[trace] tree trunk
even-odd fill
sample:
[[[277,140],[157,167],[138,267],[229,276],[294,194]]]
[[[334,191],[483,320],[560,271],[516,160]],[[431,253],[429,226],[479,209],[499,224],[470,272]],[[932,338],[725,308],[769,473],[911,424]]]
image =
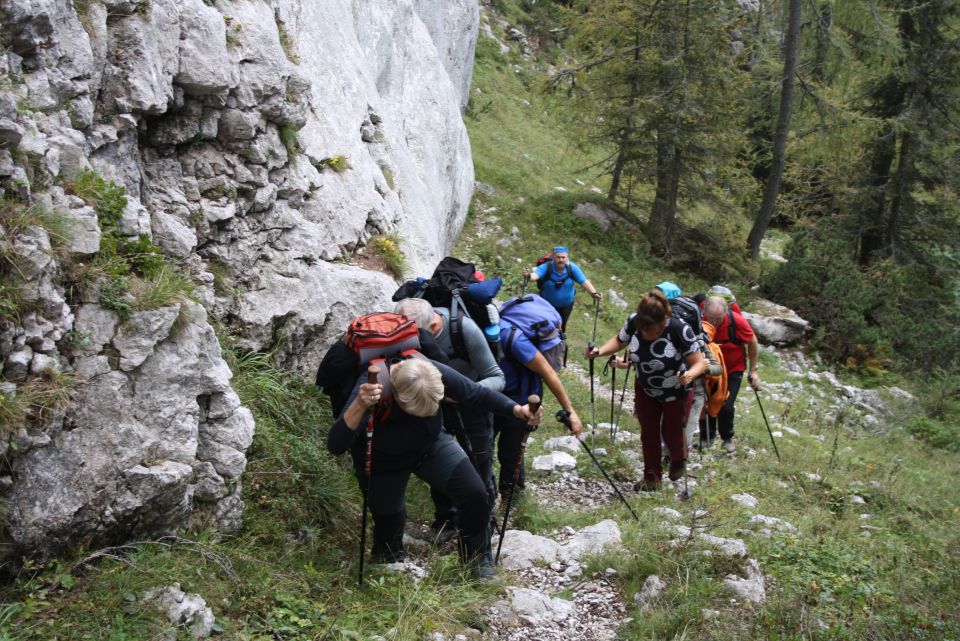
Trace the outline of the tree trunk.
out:
[[[871,194],[871,207],[865,207],[860,223],[858,261],[861,265],[868,265],[874,254],[883,248],[883,222],[886,215],[886,192],[896,147],[896,135],[892,126],[888,124],[880,132],[872,148],[869,182]]]
[[[612,174],[610,190],[607,197],[611,201],[615,201],[617,196],[626,159],[629,149],[629,145],[635,128],[633,115],[640,93],[640,85],[637,70],[633,69],[631,73],[631,91],[627,107],[626,120],[618,146],[617,156]],[[635,32],[634,52],[633,60],[635,68],[640,59],[640,37],[639,32]]]
[[[654,252],[661,255],[669,253],[672,247],[676,221],[680,178],[683,166],[681,154],[680,141],[686,89],[686,77],[678,73],[674,67],[669,73],[664,73],[659,83],[663,96],[673,95],[671,103],[660,116],[657,128],[656,191],[647,228],[647,234]],[[689,49],[689,24],[690,0],[684,2],[682,16],[678,4],[673,5],[671,12],[671,25],[680,31],[679,50],[675,39],[671,35],[673,28],[662,33],[665,43],[664,49],[670,59],[676,54],[686,59]]]
[[[891,199],[890,211],[886,221],[886,226],[884,230],[884,243],[886,252],[894,261],[898,260],[899,249],[898,245],[902,208],[912,180],[915,142],[914,136],[908,131],[901,137],[895,182],[895,190]]]
[[[764,191],[761,206],[748,238],[751,260],[758,260],[760,244],[767,230],[773,215],[780,188],[785,162],[787,140],[790,128],[798,53],[798,40],[801,18],[801,0],[790,0],[788,24],[784,42],[784,74],[782,79],[780,103],[776,130],[773,142],[773,155],[770,171]]]
[[[679,186],[679,179],[682,167],[681,152],[674,142],[674,133],[670,125],[658,131],[656,180],[655,196],[647,229],[647,234],[655,253],[662,255],[668,253],[671,249],[675,227]]]

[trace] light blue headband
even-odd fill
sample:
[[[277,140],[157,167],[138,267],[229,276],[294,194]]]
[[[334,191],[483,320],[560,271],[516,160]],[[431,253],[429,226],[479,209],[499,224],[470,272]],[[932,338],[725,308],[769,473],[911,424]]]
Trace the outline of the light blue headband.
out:
[[[553,252],[554,253],[569,253],[568,248],[564,246],[559,245],[554,247]]]

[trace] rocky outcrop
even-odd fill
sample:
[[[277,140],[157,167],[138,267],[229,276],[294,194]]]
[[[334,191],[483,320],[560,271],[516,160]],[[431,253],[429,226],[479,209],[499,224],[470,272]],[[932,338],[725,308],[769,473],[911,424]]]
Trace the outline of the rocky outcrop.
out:
[[[792,310],[764,299],[759,299],[752,302],[750,312],[745,311],[744,315],[756,333],[759,341],[764,344],[770,344],[780,346],[793,345],[800,341],[810,327],[809,322],[801,318]]]
[[[464,220],[474,184],[469,144],[459,112],[467,100],[478,21],[477,4],[470,0],[320,0],[217,0],[93,0],[0,0],[0,193],[65,221],[71,231],[62,239],[31,223],[1,235],[5,254],[17,258],[11,282],[25,313],[0,316],[0,347],[5,381],[0,392],[12,399],[50,377],[69,376],[71,398],[48,412],[0,428],[9,464],[0,471],[0,489],[8,502],[11,549],[49,555],[69,544],[170,533],[189,523],[210,523],[230,531],[240,526],[242,474],[255,425],[233,390],[208,314],[240,336],[240,348],[274,351],[280,364],[306,373],[315,370],[325,347],[353,315],[382,306],[397,284],[387,275],[362,269],[354,260],[374,234],[397,233],[412,268],[422,273],[450,248]],[[181,300],[120,316],[100,303],[102,290],[81,294],[69,285],[62,258],[82,267],[95,257],[108,237],[157,245],[169,262],[194,279],[198,304]],[[126,204],[108,223],[67,185],[85,170],[125,188]]]

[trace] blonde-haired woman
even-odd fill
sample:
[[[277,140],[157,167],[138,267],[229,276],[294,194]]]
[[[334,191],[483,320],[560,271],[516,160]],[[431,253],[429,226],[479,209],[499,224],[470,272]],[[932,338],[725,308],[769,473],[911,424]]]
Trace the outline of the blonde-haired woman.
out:
[[[360,436],[368,420],[368,412],[381,401],[386,375],[382,372],[376,384],[367,383],[367,374],[359,376],[345,410],[332,426],[328,435],[328,449],[335,455],[351,450],[361,490],[366,492],[374,524],[372,557],[379,562],[392,562],[404,559],[402,540],[405,519],[405,491],[410,474],[414,474],[445,495],[458,507],[460,529],[467,559],[478,576],[486,577],[495,573],[490,552],[490,507],[485,486],[466,454],[449,434],[443,431],[439,403],[444,397],[473,410],[522,419],[533,425],[539,422],[540,413],[532,414],[528,405],[518,405],[505,396],[475,383],[447,366],[421,357],[392,362],[388,369],[393,398],[384,399],[390,412],[377,411],[373,438],[370,487],[364,485],[365,439]]]

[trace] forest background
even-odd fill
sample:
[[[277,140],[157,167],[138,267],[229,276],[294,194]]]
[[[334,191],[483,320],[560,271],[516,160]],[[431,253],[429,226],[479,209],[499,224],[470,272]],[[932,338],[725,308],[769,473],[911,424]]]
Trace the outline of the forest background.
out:
[[[544,89],[560,96],[562,116],[583,149],[606,150],[584,173],[609,177],[608,198],[643,222],[654,253],[676,266],[693,269],[709,280],[761,283],[763,293],[810,319],[817,329],[814,346],[831,359],[875,372],[887,369],[955,374],[960,353],[960,208],[958,204],[960,124],[960,6],[945,0],[890,2],[845,1],[719,2],[712,0],[598,0],[587,3],[551,1],[513,3],[495,0],[492,5],[524,24],[553,69]],[[761,239],[785,233],[787,262],[764,267],[758,260]]]

